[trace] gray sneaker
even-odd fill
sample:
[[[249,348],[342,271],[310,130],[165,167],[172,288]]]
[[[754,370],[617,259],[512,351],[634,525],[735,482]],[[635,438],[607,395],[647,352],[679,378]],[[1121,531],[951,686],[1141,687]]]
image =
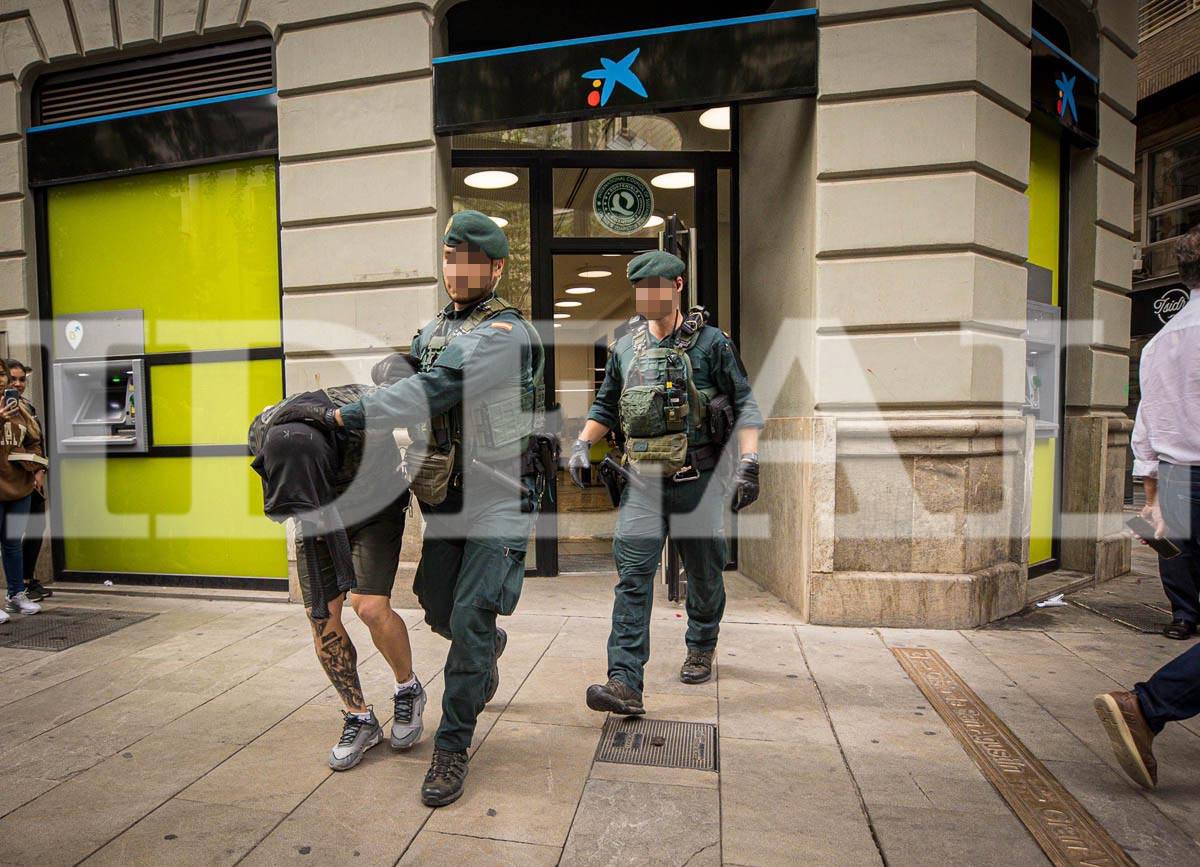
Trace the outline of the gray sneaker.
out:
[[[421,683],[414,676],[415,684],[394,694],[394,714],[392,723],[390,744],[393,748],[400,750],[407,749],[414,745],[421,736],[423,729],[422,717],[427,701],[427,695]]]
[[[329,766],[336,771],[348,770],[358,764],[367,750],[380,743],[383,729],[371,709],[369,719],[365,720],[349,713],[343,712],[344,722],[343,732],[338,742],[331,751],[329,758]]]

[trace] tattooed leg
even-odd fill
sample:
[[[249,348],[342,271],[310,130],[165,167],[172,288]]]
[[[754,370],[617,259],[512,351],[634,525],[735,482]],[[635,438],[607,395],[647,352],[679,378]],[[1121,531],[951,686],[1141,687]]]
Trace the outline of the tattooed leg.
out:
[[[324,619],[310,618],[317,656],[330,681],[337,691],[348,711],[362,713],[367,711],[357,670],[357,652],[341,621],[341,604],[344,597],[340,597],[335,601],[331,601],[329,605],[331,617]]]

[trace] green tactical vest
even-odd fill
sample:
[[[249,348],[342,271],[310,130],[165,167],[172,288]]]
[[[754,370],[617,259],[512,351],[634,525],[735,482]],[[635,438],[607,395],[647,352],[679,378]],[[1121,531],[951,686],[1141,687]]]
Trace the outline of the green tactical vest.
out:
[[[647,323],[641,322],[632,332],[633,356],[625,375],[618,405],[621,428],[626,437],[626,454],[629,460],[641,465],[656,464],[673,473],[684,465],[689,444],[695,445],[703,436],[706,408],[716,389],[697,390],[688,351],[695,344],[705,320],[703,308],[692,308],[679,334],[670,346],[653,346]]]
[[[496,458],[508,457],[524,448],[526,437],[544,430],[544,349],[537,331],[523,316],[519,318],[529,337],[532,359],[530,376],[522,375],[520,394],[487,400],[485,396],[473,396],[465,417],[462,403],[418,426],[411,432],[415,441],[426,442],[440,451],[447,453],[452,445],[461,446],[466,435],[478,449],[492,452]],[[440,356],[450,344],[506,310],[520,311],[503,299],[494,295],[476,306],[457,328],[445,334],[446,312],[442,312],[417,335],[421,373],[432,369]]]

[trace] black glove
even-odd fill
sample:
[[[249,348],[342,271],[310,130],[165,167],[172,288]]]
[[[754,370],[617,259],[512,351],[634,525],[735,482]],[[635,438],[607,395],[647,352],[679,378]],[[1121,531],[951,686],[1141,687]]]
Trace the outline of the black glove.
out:
[[[590,459],[589,455],[591,444],[584,440],[578,439],[574,442],[568,465],[572,481],[581,489],[586,487],[583,476],[583,472],[590,468]]]
[[[734,493],[732,508],[735,513],[755,502],[758,498],[760,490],[759,483],[759,464],[757,455],[743,455],[734,474]]]
[[[336,431],[338,427],[335,417],[336,408],[331,406],[326,402],[311,402],[303,400],[298,400],[287,404],[272,416],[269,421],[270,426],[291,423],[304,423],[322,430]]]

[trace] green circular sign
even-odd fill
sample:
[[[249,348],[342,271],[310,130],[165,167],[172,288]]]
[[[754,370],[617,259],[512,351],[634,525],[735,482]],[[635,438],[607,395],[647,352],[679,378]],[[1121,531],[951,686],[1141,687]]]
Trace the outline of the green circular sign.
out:
[[[651,188],[641,177],[627,173],[615,173],[606,177],[597,185],[593,199],[594,212],[597,220],[607,229],[618,234],[632,234],[645,226],[653,213],[654,200]]]

